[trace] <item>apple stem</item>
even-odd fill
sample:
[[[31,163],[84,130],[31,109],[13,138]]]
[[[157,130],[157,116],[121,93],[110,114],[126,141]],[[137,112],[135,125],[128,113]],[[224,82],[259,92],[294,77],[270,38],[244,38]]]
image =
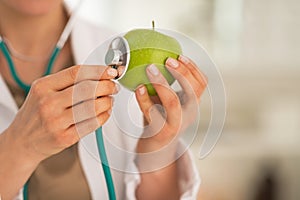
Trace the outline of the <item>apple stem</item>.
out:
[[[154,31],[155,29],[155,22],[156,21],[152,20],[152,27]]]

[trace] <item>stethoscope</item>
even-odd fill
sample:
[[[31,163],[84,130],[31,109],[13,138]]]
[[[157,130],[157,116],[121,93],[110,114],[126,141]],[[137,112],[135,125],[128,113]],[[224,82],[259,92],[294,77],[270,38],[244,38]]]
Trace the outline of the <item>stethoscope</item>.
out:
[[[129,46],[125,38],[121,37],[115,37],[111,42],[108,48],[105,58],[105,64],[114,68],[121,66],[126,67],[122,74],[115,79],[118,80],[123,77],[128,67],[130,56],[129,50]],[[112,200],[116,200],[116,196],[112,177],[104,145],[102,126],[95,131],[98,150],[99,156],[101,160],[102,170],[103,168],[109,199]],[[77,12],[80,3],[79,2],[72,14],[61,35],[58,42],[53,50],[49,60],[46,67],[46,71],[44,72],[44,76],[49,75],[51,72],[55,61],[61,50],[64,46],[71,32],[76,20]],[[0,35],[0,48],[8,64],[11,75],[21,89],[22,88],[27,94],[30,89],[30,85],[23,82],[20,78],[17,73],[9,50],[2,37]],[[28,200],[28,181],[23,188],[23,199]]]

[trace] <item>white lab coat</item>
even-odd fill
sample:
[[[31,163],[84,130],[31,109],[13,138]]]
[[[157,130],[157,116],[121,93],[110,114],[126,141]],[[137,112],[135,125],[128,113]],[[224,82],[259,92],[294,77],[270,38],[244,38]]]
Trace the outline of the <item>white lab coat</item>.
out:
[[[95,138],[95,134],[93,133],[85,137],[79,142],[78,149],[80,161],[90,189],[91,195],[93,200],[108,199],[105,179],[99,160]],[[76,64],[82,64],[93,49],[97,47],[105,40],[112,36],[110,33],[106,32],[99,28],[82,20],[78,19],[71,34],[71,41],[73,54]],[[182,199],[188,200],[196,199],[198,189],[200,182],[199,176],[189,153],[185,153],[179,164],[179,181],[182,194]],[[140,181],[140,177],[138,173],[127,173],[112,169],[112,174],[113,176],[117,199],[135,199],[135,190]],[[8,88],[0,74],[0,134],[8,127],[14,118],[18,110],[15,102]],[[122,146],[123,144],[128,149],[134,150],[136,142],[124,139],[118,127],[114,122],[114,120],[110,120],[103,128],[103,133],[105,136],[105,143],[111,140],[115,143]],[[135,171],[137,170],[132,159],[133,157],[124,156],[119,152],[108,152],[108,158],[112,157],[117,158],[118,162],[116,165],[124,170]],[[19,194],[15,199],[22,200],[22,188]]]

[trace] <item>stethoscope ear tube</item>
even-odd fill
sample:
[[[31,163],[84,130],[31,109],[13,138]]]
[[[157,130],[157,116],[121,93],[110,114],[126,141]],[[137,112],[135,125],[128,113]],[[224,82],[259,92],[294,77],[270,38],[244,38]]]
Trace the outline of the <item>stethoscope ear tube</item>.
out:
[[[79,1],[76,5],[72,12],[72,14],[69,19],[60,37],[58,42],[57,43],[56,47],[60,49],[62,49],[65,44],[66,40],[67,41],[76,22],[77,16],[79,12],[80,7],[83,1],[84,0],[79,0]]]

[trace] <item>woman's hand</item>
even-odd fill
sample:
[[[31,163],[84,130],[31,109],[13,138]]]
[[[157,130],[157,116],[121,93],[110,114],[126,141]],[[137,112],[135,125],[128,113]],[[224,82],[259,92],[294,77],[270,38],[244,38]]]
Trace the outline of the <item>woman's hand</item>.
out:
[[[158,150],[168,144],[192,123],[193,123],[197,115],[200,98],[206,87],[207,81],[205,77],[191,60],[183,56],[180,56],[178,61],[170,57],[166,62],[166,67],[173,76],[179,83],[183,90],[177,95],[170,87],[166,80],[156,67],[153,65],[148,66],[147,73],[150,81],[153,85],[158,95],[159,96],[151,97],[148,95],[146,87],[142,85],[136,91],[136,98],[148,124],[148,125],[145,129],[144,138],[141,138],[138,145],[137,152],[142,153],[146,153]],[[158,102],[161,103],[164,109],[163,111],[158,107],[153,105]]]
[[[77,142],[82,137],[95,130],[106,122],[110,115],[113,103],[113,99],[110,95],[115,94],[118,90],[116,84],[110,80],[119,75],[116,70],[109,67],[99,66],[74,66],[52,75],[47,76],[37,80],[33,83],[30,91],[23,105],[17,114],[16,118],[10,126],[8,137],[17,142],[20,149],[30,155],[30,159],[36,159],[36,161],[40,161],[48,157],[61,151]]]
[[[37,80],[33,83],[30,91],[23,105],[20,109],[11,125],[0,135],[0,161],[1,165],[0,170],[0,193],[4,199],[13,199],[42,160],[61,151],[77,142],[80,138],[95,130],[104,123],[109,118],[113,103],[111,95],[116,93],[118,90],[115,83],[110,80],[118,76],[118,71],[109,67],[99,66],[74,66],[52,75],[47,76]]]
[[[150,81],[159,95],[155,97],[150,97],[145,86],[138,87],[136,91],[136,98],[148,124],[144,131],[143,138],[140,138],[137,147],[137,153],[144,153],[137,155],[136,163],[140,171],[149,173],[141,173],[141,182],[137,189],[136,193],[137,199],[149,200],[154,199],[158,200],[163,199],[179,199],[181,195],[179,184],[177,161],[175,163],[176,157],[177,139],[180,134],[196,119],[200,98],[206,87],[207,81],[204,75],[200,72],[195,64],[189,59],[181,55],[178,60],[169,58],[166,63],[167,68],[173,76],[178,81],[182,88],[182,92],[178,95],[172,90],[164,77],[154,65],[147,66],[147,73]],[[162,104],[163,108],[155,106],[158,102]],[[147,154],[153,152],[155,154]]]

